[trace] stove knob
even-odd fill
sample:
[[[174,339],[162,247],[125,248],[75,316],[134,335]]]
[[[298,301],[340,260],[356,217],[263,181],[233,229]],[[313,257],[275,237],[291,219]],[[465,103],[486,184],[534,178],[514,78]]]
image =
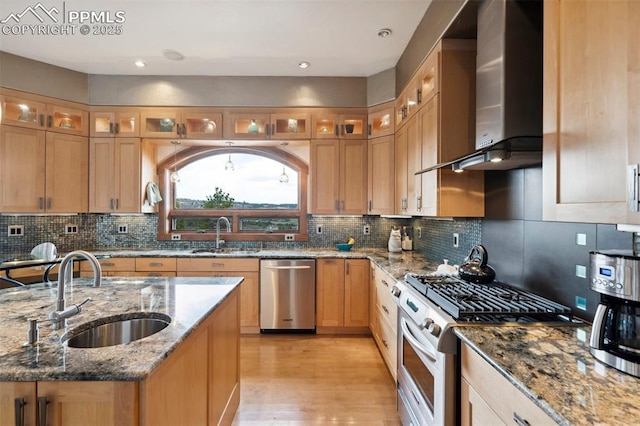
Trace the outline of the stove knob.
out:
[[[435,324],[432,324],[428,329],[428,330],[433,336],[438,337],[440,333],[441,329],[439,325]]]
[[[391,294],[395,297],[399,297],[401,293],[401,291],[397,286],[393,286],[390,290]]]
[[[429,329],[432,325],[433,324],[433,320],[430,318],[425,318],[421,325],[421,328],[425,329]]]

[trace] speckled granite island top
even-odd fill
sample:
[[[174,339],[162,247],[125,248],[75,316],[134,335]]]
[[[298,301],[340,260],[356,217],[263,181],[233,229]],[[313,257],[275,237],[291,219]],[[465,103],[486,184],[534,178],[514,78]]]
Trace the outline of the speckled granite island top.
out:
[[[70,318],[66,330],[53,331],[48,321],[40,324],[40,345],[26,348],[23,344],[27,339],[27,318],[46,319],[53,309],[57,291],[57,283],[32,285],[17,289],[0,290],[0,315],[2,319],[0,330],[0,381],[93,380],[140,380],[145,378],[243,281],[242,277],[220,278],[199,278],[103,277],[101,287],[93,288],[93,278],[75,278],[72,284],[66,286],[67,306],[79,303],[89,297],[93,300],[83,306],[81,313]],[[154,335],[126,344],[93,349],[72,348],[60,343],[60,337],[66,332],[83,323],[108,316],[129,314],[142,311],[164,313],[172,318],[170,325]]]
[[[560,424],[569,425],[623,425],[640,424],[640,380],[602,364],[590,355],[588,342],[590,327],[519,327],[471,326],[455,328],[455,333],[467,344]]]

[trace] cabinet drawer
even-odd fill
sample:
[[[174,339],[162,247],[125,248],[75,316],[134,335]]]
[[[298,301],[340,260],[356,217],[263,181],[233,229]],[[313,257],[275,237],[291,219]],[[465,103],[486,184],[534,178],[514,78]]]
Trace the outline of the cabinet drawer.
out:
[[[377,305],[381,311],[382,318],[385,318],[394,329],[397,327],[397,304],[390,291],[391,287],[395,284],[390,276],[378,269],[376,276],[376,297]]]
[[[176,272],[174,271],[137,271],[132,276],[158,277],[176,277]]]
[[[378,309],[379,322],[378,326],[380,333],[380,338],[379,347],[385,361],[394,379],[396,379],[397,371],[397,332],[396,328],[391,326],[388,322],[381,318],[382,311]]]
[[[466,345],[462,345],[461,349],[462,359],[462,375],[473,389],[506,424],[513,424],[516,415],[523,421],[532,426],[555,424],[554,420],[503,376],[478,354]]]
[[[176,258],[135,258],[135,271],[167,271],[176,272]]]
[[[177,272],[192,272],[233,271],[259,271],[259,259],[225,258],[177,258]]]
[[[99,261],[101,268],[103,272],[112,272],[131,271],[135,271],[135,258],[109,258],[107,259],[100,259]],[[91,264],[88,262],[84,261],[79,263],[81,272],[87,272],[92,271]]]

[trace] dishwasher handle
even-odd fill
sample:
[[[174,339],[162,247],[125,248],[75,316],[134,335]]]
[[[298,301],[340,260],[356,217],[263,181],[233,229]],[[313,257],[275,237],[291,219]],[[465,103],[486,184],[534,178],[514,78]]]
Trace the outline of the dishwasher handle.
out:
[[[289,266],[265,266],[266,269],[285,270],[294,270],[311,269],[311,266],[307,265],[300,265],[298,266],[293,265]]]

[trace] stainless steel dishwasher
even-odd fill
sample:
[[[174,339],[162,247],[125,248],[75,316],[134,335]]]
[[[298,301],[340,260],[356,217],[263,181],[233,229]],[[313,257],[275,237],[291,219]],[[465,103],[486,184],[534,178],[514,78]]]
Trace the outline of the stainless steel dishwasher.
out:
[[[315,332],[315,260],[309,259],[271,259],[260,261],[260,328],[262,333],[291,331],[300,332]]]

